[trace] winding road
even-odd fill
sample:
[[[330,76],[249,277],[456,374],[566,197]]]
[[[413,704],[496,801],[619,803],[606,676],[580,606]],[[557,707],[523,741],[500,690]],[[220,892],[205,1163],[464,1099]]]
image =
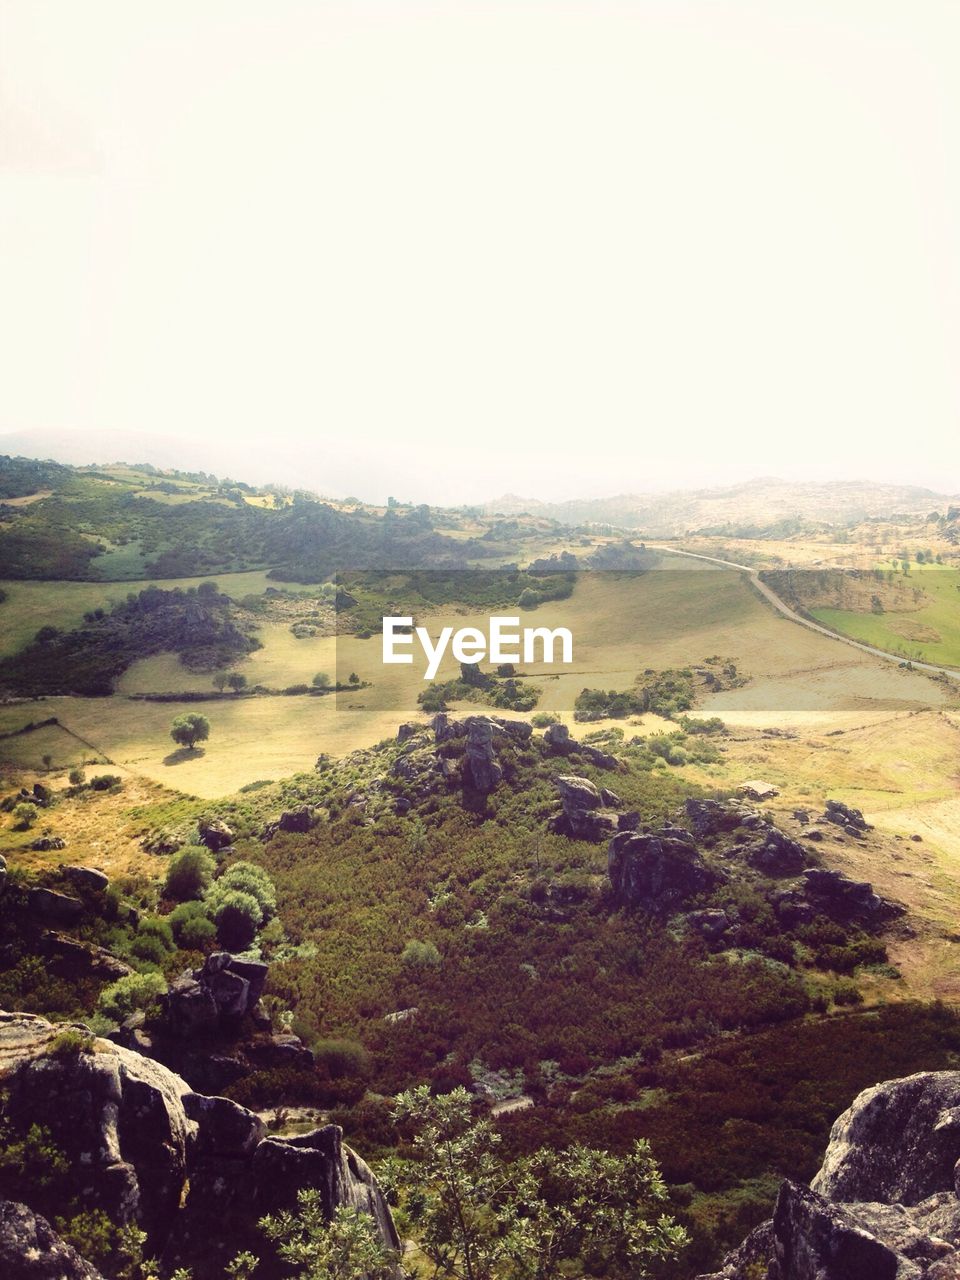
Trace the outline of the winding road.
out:
[[[749,582],[778,612],[791,621],[831,639],[900,666],[905,660],[891,653],[843,635],[807,618],[793,610],[760,578],[758,570],[753,567],[699,553],[690,552],[662,544],[646,543],[650,549],[702,561],[725,568],[736,570],[746,575]],[[912,669],[945,676],[960,683],[960,671],[911,659]]]

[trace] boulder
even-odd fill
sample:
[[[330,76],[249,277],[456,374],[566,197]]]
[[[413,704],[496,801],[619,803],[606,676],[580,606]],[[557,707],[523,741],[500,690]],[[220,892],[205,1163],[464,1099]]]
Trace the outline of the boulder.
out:
[[[30,913],[50,922],[61,924],[74,923],[83,915],[85,908],[81,899],[42,887],[34,887],[27,892],[27,908]]]
[[[867,823],[861,811],[848,806],[842,802],[833,800],[827,800],[822,820],[840,826],[853,832],[865,832],[872,829],[871,825]]]
[[[93,868],[82,866],[64,866],[60,869],[63,876],[79,888],[102,892],[109,886],[109,877],[103,872]]]
[[[51,851],[58,851],[66,848],[66,841],[63,837],[46,835],[35,838],[29,845],[31,850],[44,852]]]
[[[502,769],[497,761],[494,746],[494,736],[500,727],[491,718],[480,716],[474,716],[467,719],[466,759],[463,774],[465,784],[469,784],[477,791],[484,795],[494,790],[502,778]]]
[[[598,842],[611,836],[618,828],[618,815],[603,807],[601,793],[590,780],[574,775],[563,775],[554,780],[560,795],[563,812],[550,822],[550,829],[571,838]]]
[[[569,728],[561,723],[549,725],[544,732],[543,739],[545,744],[553,754],[566,755],[575,749],[577,745],[575,741],[571,739]]]
[[[74,981],[92,979],[114,981],[133,972],[130,966],[120,960],[109,951],[94,944],[81,941],[71,936],[50,930],[44,932],[38,945],[38,952],[44,959],[47,970],[55,976]]]
[[[804,869],[809,860],[807,852],[802,845],[786,836],[777,828],[770,825],[762,834],[761,840],[746,849],[746,856],[749,863],[764,874],[771,877],[796,875]]]
[[[622,801],[618,794],[607,788],[601,788],[599,793],[602,805],[606,808],[614,809],[618,809],[622,808]]]
[[[610,842],[608,849],[608,873],[612,889],[619,903],[624,906],[643,909],[653,914],[670,914],[692,898],[713,888],[721,879],[719,873],[708,867],[687,833],[669,829],[658,834],[618,833]]]
[[[102,1276],[71,1247],[61,1239],[46,1220],[23,1204],[9,1201],[0,1201],[0,1272],[5,1280],[103,1280]]]
[[[319,822],[319,815],[313,806],[305,804],[293,810],[285,811],[281,814],[277,826],[280,831],[291,833],[307,833]]]
[[[232,845],[234,838],[234,831],[221,819],[201,819],[198,823],[198,828],[202,842],[213,852],[218,852]]]
[[[960,1203],[957,1174],[960,1151],[960,1071],[923,1072],[866,1089],[834,1123],[822,1166],[809,1188],[786,1180],[780,1188],[772,1220],[754,1231],[713,1276],[699,1280],[821,1280],[956,1280],[960,1273]]]
[[[860,923],[876,926],[904,914],[904,906],[881,897],[875,893],[870,883],[853,881],[842,872],[820,868],[811,868],[805,872],[803,878],[806,895],[823,914],[842,921],[856,921]]]
[[[45,1126],[67,1161],[55,1194],[65,1203],[75,1197],[88,1209],[103,1211],[116,1227],[135,1224],[146,1233],[146,1256],[159,1256],[164,1276],[183,1265],[197,1277],[218,1275],[237,1252],[247,1248],[261,1256],[257,1280],[278,1280],[289,1273],[257,1230],[260,1216],[295,1209],[299,1190],[318,1187],[326,1219],[344,1204],[370,1213],[384,1242],[393,1249],[400,1246],[387,1204],[370,1170],[342,1141],[342,1131],[332,1125],[292,1140],[267,1138],[260,1118],[228,1099],[198,1095],[168,1068],[123,1046],[91,1039],[89,1048],[65,1055],[54,1044],[64,1028],[32,1015],[0,1013],[0,1084],[6,1095],[5,1122],[18,1134],[35,1124]],[[0,1203],[0,1276],[26,1280],[100,1280],[98,1273],[58,1239],[31,1202],[50,1190],[23,1177],[17,1193],[23,1204]]]
[[[440,712],[434,718],[431,723],[434,733],[435,741],[438,746],[444,742],[465,737],[467,733],[467,726],[465,722],[455,720],[445,712]]]
[[[758,817],[755,811],[739,802],[725,802],[689,797],[685,803],[685,813],[692,832],[698,840],[732,831],[743,825],[746,817]]]
[[[685,918],[688,926],[694,931],[709,941],[714,941],[720,938],[731,925],[731,920],[725,911],[718,909],[704,909],[687,913]]]
[[[824,1161],[811,1186],[830,1200],[900,1202],[910,1206],[939,1191],[954,1191],[954,1168],[960,1156],[960,1072],[925,1072],[875,1086],[862,1092],[833,1125]]]

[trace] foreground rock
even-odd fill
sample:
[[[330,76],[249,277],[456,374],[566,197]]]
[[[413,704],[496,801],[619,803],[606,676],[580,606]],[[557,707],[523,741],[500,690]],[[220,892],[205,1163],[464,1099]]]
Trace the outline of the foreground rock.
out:
[[[781,1187],[772,1220],[758,1228],[709,1280],[927,1280],[955,1280],[960,1274],[960,1199],[958,1195],[960,1148],[960,1072],[930,1072],[880,1084],[863,1092],[834,1124],[822,1167],[808,1188],[786,1180]]]
[[[301,1187],[319,1187],[326,1217],[342,1204],[370,1211],[385,1242],[393,1248],[398,1243],[389,1210],[368,1167],[342,1143],[341,1130],[330,1125],[290,1141],[266,1137],[259,1117],[227,1099],[196,1096],[185,1081],[164,1066],[129,1049],[90,1037],[81,1045],[63,1046],[62,1028],[33,1015],[0,1013],[0,1083],[8,1096],[6,1118],[15,1132],[43,1125],[66,1157],[67,1170],[52,1187],[31,1187],[26,1179],[18,1192],[26,1206],[9,1206],[0,1217],[0,1275],[96,1280],[96,1272],[71,1255],[39,1217],[46,1196],[58,1213],[72,1201],[105,1212],[114,1225],[136,1224],[147,1233],[147,1253],[161,1257],[165,1273],[175,1266],[189,1266],[197,1276],[215,1275],[239,1251],[247,1247],[263,1258],[256,1275],[271,1280],[284,1274],[255,1226],[261,1216],[294,1208]],[[58,1261],[59,1270],[28,1270],[35,1239]]]
[[[0,1200],[0,1274],[7,1280],[103,1280],[98,1272],[57,1235],[45,1218],[35,1213],[24,1204]]]
[[[562,805],[562,812],[552,820],[550,826],[553,831],[571,838],[596,842],[607,838],[618,829],[619,821],[617,813],[604,805],[604,794],[610,798],[611,792],[602,792],[588,779],[574,775],[563,775],[554,780]]]

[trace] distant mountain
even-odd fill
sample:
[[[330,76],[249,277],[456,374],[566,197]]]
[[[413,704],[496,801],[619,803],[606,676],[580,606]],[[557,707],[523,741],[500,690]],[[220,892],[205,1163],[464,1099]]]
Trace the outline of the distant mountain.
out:
[[[872,517],[888,518],[894,514],[923,515],[956,502],[957,498],[917,486],[876,483],[867,481],[791,482],[775,478],[761,478],[723,488],[620,495],[614,497],[546,503],[509,494],[484,505],[486,514],[516,515],[524,512],[572,524],[606,524],[639,530],[648,536],[666,537],[713,528],[745,532],[796,522],[848,525]]]

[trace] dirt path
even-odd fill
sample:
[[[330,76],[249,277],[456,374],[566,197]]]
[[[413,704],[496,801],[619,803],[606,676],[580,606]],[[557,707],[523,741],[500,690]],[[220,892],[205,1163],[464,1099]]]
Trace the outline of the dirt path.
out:
[[[898,656],[843,635],[799,614],[788,606],[759,576],[759,571],[749,566],[699,553],[694,553],[660,544],[648,543],[648,547],[666,553],[704,561],[712,564],[742,572],[759,594],[787,619],[829,638],[879,658],[902,665],[906,665],[903,659]],[[910,664],[913,669],[945,676],[960,683],[960,671],[914,660]]]

